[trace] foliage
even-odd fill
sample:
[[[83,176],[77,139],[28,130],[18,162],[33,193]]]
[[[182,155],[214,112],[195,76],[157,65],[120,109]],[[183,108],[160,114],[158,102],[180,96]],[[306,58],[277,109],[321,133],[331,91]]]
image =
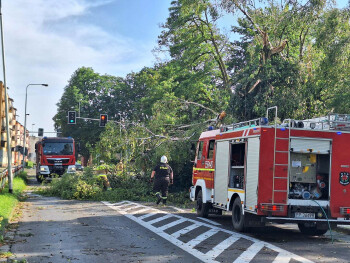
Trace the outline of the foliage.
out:
[[[21,194],[25,188],[26,186],[25,182],[22,178],[22,176],[20,177],[15,177],[13,180],[13,192],[11,195],[9,192],[8,185],[1,191],[0,196],[0,241],[2,241],[2,236],[4,229],[7,225],[9,221],[11,218],[12,212],[15,207],[20,199],[21,199]]]
[[[191,183],[192,163],[194,156],[194,144],[203,130],[209,125],[218,125],[217,118],[220,111],[227,111],[226,123],[265,116],[266,108],[277,105],[280,119],[290,118],[303,119],[324,115],[330,112],[349,113],[350,103],[349,79],[350,73],[350,42],[349,7],[342,10],[335,8],[329,0],[306,1],[270,0],[221,0],[217,1],[203,0],[173,0],[169,9],[169,17],[162,26],[162,31],[158,38],[157,52],[167,52],[169,59],[160,61],[152,67],[145,67],[141,71],[130,73],[125,78],[97,74],[93,69],[84,67],[77,69],[69,80],[58,106],[58,111],[54,119],[56,128],[61,130],[64,136],[72,136],[81,146],[80,154],[91,158],[96,166],[109,176],[117,173],[117,177],[109,178],[111,185],[118,184],[128,188],[131,178],[147,178],[162,155],[167,155],[174,172],[174,183],[173,190],[182,191],[188,188]],[[220,29],[220,20],[222,16],[235,15],[238,23],[232,22],[232,32],[239,36],[231,43]],[[69,110],[80,110],[80,117],[75,125],[68,125],[66,117]],[[107,113],[110,121],[105,128],[99,128],[97,120],[100,113]],[[85,198],[87,185],[81,184],[78,198]],[[119,189],[116,198],[122,193],[129,195],[126,190]]]
[[[23,171],[22,170],[19,174],[18,172],[18,176],[17,174],[16,177],[21,178],[26,184],[28,182],[27,173]]]
[[[26,168],[33,168],[34,167],[34,163],[31,161],[27,161],[26,164]]]

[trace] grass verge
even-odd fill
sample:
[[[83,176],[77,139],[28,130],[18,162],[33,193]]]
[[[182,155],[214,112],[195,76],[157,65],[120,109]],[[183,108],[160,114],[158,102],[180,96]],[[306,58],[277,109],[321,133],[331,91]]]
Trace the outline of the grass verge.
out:
[[[11,195],[9,192],[8,184],[0,193],[0,242],[4,241],[3,240],[3,235],[5,228],[8,224],[10,219],[17,204],[21,199],[21,194],[26,187],[26,173],[22,172],[20,175],[15,177],[13,181],[13,192]]]

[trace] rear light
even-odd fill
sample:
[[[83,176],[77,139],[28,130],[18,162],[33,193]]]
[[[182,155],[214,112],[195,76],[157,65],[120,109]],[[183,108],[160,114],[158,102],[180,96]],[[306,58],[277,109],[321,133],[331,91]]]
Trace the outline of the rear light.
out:
[[[340,213],[344,215],[350,215],[350,207],[340,207]]]
[[[285,211],[284,210],[284,206],[286,205],[276,204],[261,204],[260,209],[263,211],[281,212]]]

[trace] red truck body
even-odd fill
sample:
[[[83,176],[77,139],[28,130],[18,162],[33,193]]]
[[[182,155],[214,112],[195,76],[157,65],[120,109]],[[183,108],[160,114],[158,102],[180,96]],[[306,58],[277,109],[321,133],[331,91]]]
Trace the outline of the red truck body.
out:
[[[281,223],[290,222],[297,223],[301,231],[308,234],[322,234],[326,232],[329,224],[350,224],[350,114],[348,119],[339,115],[311,121],[299,121],[289,120],[282,125],[276,125],[261,124],[256,119],[253,125],[251,121],[236,126],[203,132],[199,139],[192,180],[191,199],[197,202],[197,213],[201,216],[207,216],[209,212],[232,211],[232,219],[234,228],[239,231],[244,231],[248,226],[261,225],[268,221]]]
[[[55,137],[45,137],[39,141],[35,144],[36,158],[36,174],[38,181],[42,181],[44,177],[48,177],[54,174],[58,175],[62,175],[66,172],[70,173],[75,172],[75,165],[76,161],[75,156],[75,143],[73,138]]]

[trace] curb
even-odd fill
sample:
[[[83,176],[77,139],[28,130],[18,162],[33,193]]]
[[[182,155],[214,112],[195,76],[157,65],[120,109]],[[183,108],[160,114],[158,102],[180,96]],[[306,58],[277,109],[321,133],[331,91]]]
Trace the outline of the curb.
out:
[[[9,252],[10,254],[11,252],[11,242],[14,241],[15,233],[17,231],[7,231],[4,236],[4,240],[5,242],[0,248],[0,252],[5,253]],[[0,258],[0,262],[13,262],[15,258],[16,257],[12,254],[11,253],[9,257]]]

